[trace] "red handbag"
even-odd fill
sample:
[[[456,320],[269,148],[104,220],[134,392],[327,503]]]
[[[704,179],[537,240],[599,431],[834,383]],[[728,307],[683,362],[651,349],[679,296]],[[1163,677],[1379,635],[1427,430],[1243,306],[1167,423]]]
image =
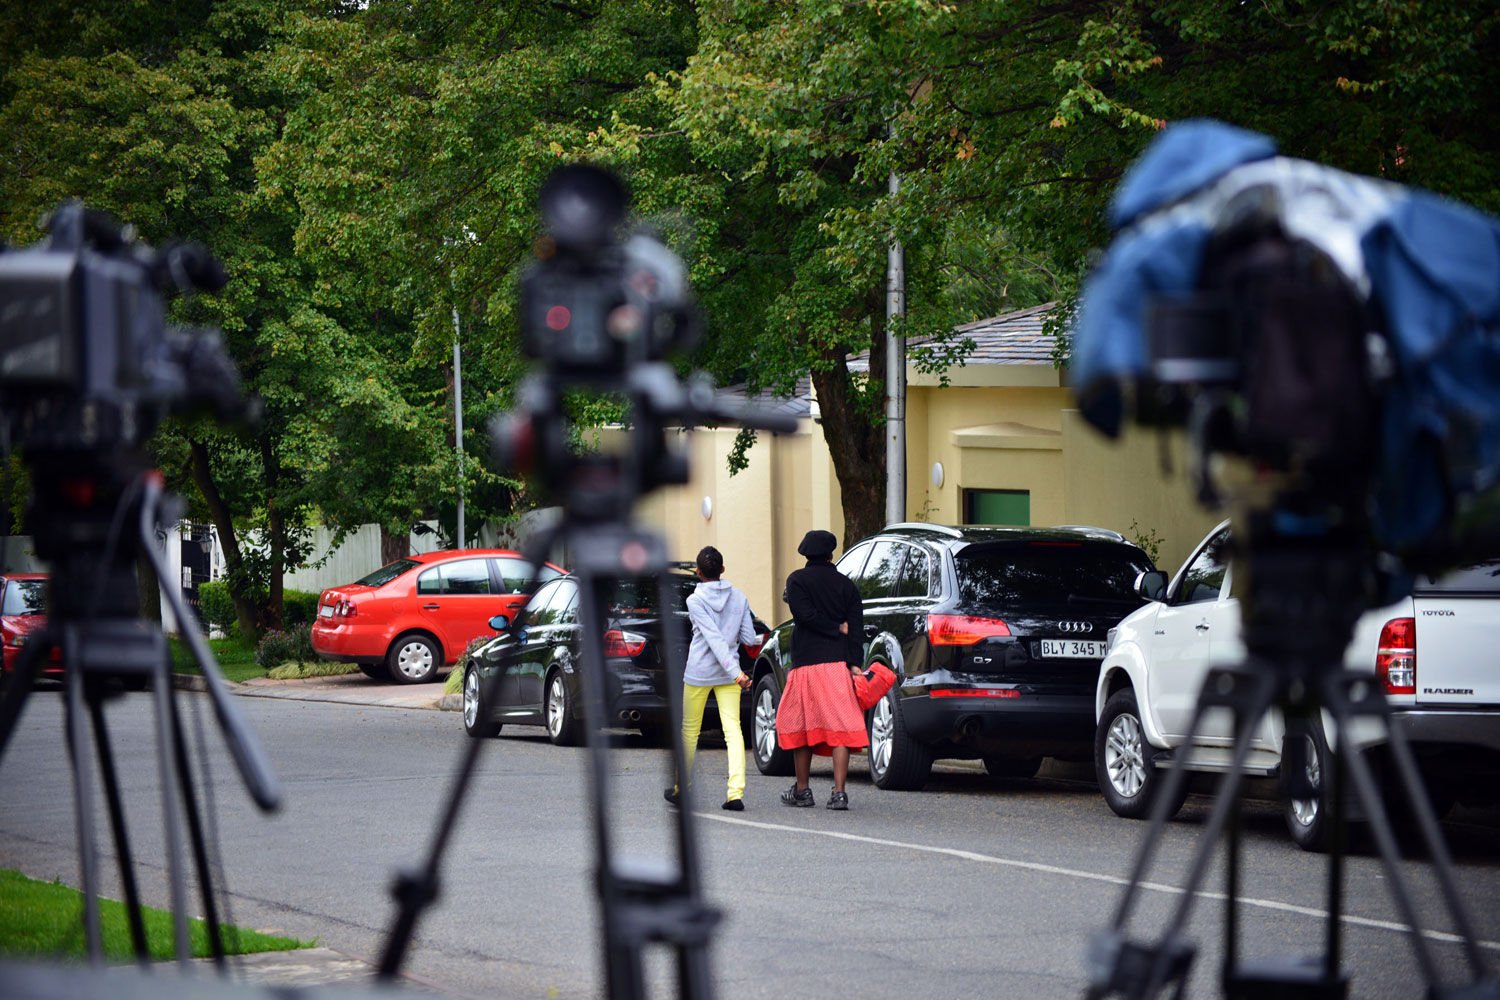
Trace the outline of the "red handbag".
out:
[[[896,675],[888,666],[876,662],[864,673],[853,676],[853,681],[856,698],[861,709],[866,711],[874,707],[893,686],[896,680]]]

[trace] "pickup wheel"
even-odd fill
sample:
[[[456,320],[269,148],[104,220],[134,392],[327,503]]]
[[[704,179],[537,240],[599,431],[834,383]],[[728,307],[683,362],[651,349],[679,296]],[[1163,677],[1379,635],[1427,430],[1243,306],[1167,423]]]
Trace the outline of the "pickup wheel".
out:
[[[780,748],[777,739],[776,719],[779,696],[771,673],[765,673],[754,686],[752,700],[751,742],[757,767],[762,774],[770,776],[790,776],[794,770],[792,754]]]
[[[1154,801],[1167,781],[1167,772],[1155,767],[1151,759],[1152,749],[1147,741],[1133,689],[1125,688],[1108,698],[1096,730],[1094,755],[1097,781],[1108,805],[1120,817],[1135,819],[1149,818]],[[1187,794],[1185,783],[1168,813],[1169,819],[1181,809]]]
[[[1321,726],[1288,719],[1286,743],[1299,739],[1306,741],[1306,758],[1305,771],[1308,784],[1314,789],[1315,794],[1307,798],[1287,798],[1285,813],[1286,824],[1294,842],[1305,851],[1326,852],[1332,841],[1332,804],[1329,794],[1329,783],[1323,779],[1330,773],[1332,760]]]
[[[877,787],[887,790],[920,790],[930,777],[934,756],[933,749],[910,736],[906,729],[899,702],[899,688],[892,688],[871,710],[869,722],[869,768],[872,781]]]

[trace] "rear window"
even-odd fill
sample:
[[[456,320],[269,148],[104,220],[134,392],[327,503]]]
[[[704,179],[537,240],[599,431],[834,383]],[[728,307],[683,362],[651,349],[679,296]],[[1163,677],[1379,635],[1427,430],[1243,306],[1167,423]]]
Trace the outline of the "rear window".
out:
[[[1037,541],[996,545],[971,545],[954,554],[960,597],[965,604],[990,605],[1078,603],[1141,603],[1132,586],[1138,574],[1154,568],[1145,554],[1128,546],[1092,543]]]
[[[613,615],[626,615],[651,616],[656,614],[658,587],[657,580],[620,580],[616,586],[609,610]],[[673,611],[685,612],[685,599],[693,593],[698,582],[697,577],[681,577],[674,575],[669,580],[674,603]]]
[[[378,587],[387,583],[420,564],[416,561],[408,559],[403,559],[384,566],[379,569],[356,581],[355,584],[373,587]]]
[[[11,580],[5,588],[2,613],[6,616],[40,615],[46,613],[45,596],[46,585],[44,581],[36,580]]]
[[[1476,593],[1485,594],[1500,593],[1500,562],[1492,562],[1463,568],[1452,571],[1435,580],[1429,577],[1420,577],[1414,587],[1414,592],[1424,594],[1455,594]]]

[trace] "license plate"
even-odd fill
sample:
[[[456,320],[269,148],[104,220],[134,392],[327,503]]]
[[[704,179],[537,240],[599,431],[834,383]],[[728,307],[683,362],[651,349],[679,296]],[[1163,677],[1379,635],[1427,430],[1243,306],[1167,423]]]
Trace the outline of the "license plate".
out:
[[[334,607],[331,605],[322,605],[319,611],[319,616],[325,618],[334,616]]]
[[[1076,640],[1045,640],[1040,640],[1040,655],[1045,658],[1079,658],[1102,659],[1105,654],[1106,643],[1102,641]]]

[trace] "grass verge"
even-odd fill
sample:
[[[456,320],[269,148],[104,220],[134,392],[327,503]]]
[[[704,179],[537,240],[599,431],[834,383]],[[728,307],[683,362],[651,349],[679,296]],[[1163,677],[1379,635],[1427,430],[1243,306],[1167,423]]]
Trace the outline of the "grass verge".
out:
[[[359,672],[359,667],[352,663],[318,661],[308,662],[289,661],[270,670],[267,674],[270,678],[280,680],[342,675]]]
[[[208,640],[210,648],[225,678],[233,682],[237,682],[265,676],[265,672],[255,661],[255,647],[238,635],[224,638]],[[174,673],[201,674],[193,659],[187,643],[177,637],[169,637]]]
[[[21,959],[81,959],[86,957],[82,893],[68,886],[31,879],[13,870],[0,869],[0,956]],[[134,950],[124,905],[118,901],[100,899],[102,941],[107,960],[132,961]],[[315,947],[315,943],[230,926],[220,925],[226,954],[234,955]],[[151,959],[161,961],[175,959],[173,919],[171,913],[146,906],[142,915]],[[206,924],[199,919],[188,920],[193,957],[210,957]]]

